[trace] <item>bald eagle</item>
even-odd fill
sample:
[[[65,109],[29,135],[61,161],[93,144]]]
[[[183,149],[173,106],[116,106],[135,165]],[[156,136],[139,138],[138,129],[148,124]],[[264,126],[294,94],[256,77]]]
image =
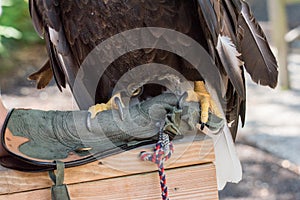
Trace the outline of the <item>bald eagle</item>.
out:
[[[225,91],[222,97],[226,103],[224,110],[227,122],[231,124],[228,129],[235,141],[239,118],[240,117],[243,125],[245,120],[245,104],[246,98],[244,70],[249,73],[253,81],[262,85],[266,85],[274,88],[277,84],[278,73],[276,60],[271,51],[266,38],[261,28],[254,18],[247,3],[243,0],[125,0],[29,0],[29,8],[35,29],[40,36],[45,39],[49,58],[43,68],[29,77],[36,80],[39,88],[45,87],[54,75],[58,88],[69,86],[73,90],[80,69],[88,55],[104,41],[115,35],[138,28],[157,27],[177,31],[191,38],[202,46],[216,66],[220,74]],[[93,102],[86,103],[85,97],[77,93],[75,97],[81,109],[86,109],[93,104],[100,103],[100,110],[110,109],[107,103],[112,98],[114,88],[121,77],[129,71],[140,65],[151,63],[158,63],[169,66],[181,74],[189,81],[194,82],[194,90],[196,97],[201,103],[201,122],[205,124],[208,110],[217,111],[214,107],[205,88],[205,77],[187,61],[174,53],[160,49],[150,48],[143,48],[128,52],[114,60],[99,78]],[[155,96],[167,89],[163,86],[154,84],[146,84],[132,91],[132,95],[137,95],[140,100]],[[166,42],[171,46],[181,38],[174,38]],[[160,39],[159,33],[150,31],[154,38]],[[101,61],[109,58],[97,58]],[[97,69],[92,74],[97,76]],[[227,170],[235,170],[229,166]]]

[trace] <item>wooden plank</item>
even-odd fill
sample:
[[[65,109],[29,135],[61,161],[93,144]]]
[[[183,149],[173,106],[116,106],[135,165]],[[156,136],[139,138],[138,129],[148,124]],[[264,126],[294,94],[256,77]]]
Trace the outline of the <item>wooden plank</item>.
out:
[[[97,181],[70,185],[68,187],[70,195],[72,200],[105,200],[109,199],[120,200],[129,200],[131,199],[146,200],[160,199],[160,190],[158,174],[154,172],[150,173],[140,174]],[[171,200],[214,200],[218,199],[218,195],[216,179],[215,168],[213,164],[203,164],[201,165],[192,166],[181,168],[172,169],[166,171],[169,190]],[[29,192],[5,195],[0,196],[0,200],[29,200],[33,199],[46,200],[50,200],[50,189],[43,189]]]
[[[155,171],[157,170],[156,166],[149,162],[143,162],[139,160],[138,156],[141,150],[147,150],[152,149],[149,147],[147,148],[141,148],[106,158],[89,164],[77,167],[66,169],[65,174],[65,183],[70,184],[106,179],[116,177],[125,176],[130,174],[134,174]],[[177,141],[175,144],[175,152],[170,160],[166,164],[166,168],[172,168],[213,162],[215,158],[213,150],[213,143],[211,139],[205,139],[200,141],[196,141],[191,143],[187,141]],[[26,173],[2,168],[0,171],[0,194],[7,194],[27,191],[47,188],[52,185],[47,172],[43,173]]]

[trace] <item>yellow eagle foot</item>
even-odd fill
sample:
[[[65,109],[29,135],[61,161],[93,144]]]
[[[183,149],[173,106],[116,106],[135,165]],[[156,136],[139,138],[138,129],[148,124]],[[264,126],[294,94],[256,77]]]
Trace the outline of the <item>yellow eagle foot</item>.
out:
[[[213,100],[207,90],[203,81],[195,81],[194,84],[194,90],[191,90],[187,92],[188,94],[186,101],[199,102],[200,104],[201,110],[200,117],[201,129],[203,129],[205,124],[208,122],[209,115],[209,111],[210,111],[219,117],[223,116],[222,115],[218,108],[216,103]]]

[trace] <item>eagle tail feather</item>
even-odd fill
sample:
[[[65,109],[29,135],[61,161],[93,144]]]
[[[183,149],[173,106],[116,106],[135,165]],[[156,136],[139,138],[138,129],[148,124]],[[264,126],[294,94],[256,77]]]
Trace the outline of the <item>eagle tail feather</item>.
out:
[[[227,182],[236,183],[240,182],[242,178],[242,169],[241,164],[238,157],[231,134],[231,133],[227,125],[224,125],[223,129],[220,134],[213,136],[212,136],[214,143],[215,153],[216,159],[215,161],[217,177],[218,186],[218,190],[222,190],[225,186]]]

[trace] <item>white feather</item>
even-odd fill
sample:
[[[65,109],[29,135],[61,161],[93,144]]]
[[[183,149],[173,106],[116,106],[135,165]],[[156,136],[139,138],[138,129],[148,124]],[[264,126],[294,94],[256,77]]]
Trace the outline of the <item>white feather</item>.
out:
[[[228,54],[228,58],[235,58],[237,59],[232,59],[231,61],[234,67],[235,66],[242,66],[244,63],[237,57],[241,56],[241,53],[238,52],[236,47],[232,41],[230,37],[226,36],[219,35],[218,39],[217,48],[216,46],[217,50],[223,49],[221,48],[228,50],[226,51]]]
[[[242,76],[242,67],[244,63],[239,57],[241,55],[238,51],[236,47],[230,38],[226,36],[219,35],[218,40],[218,45],[217,43],[216,49],[218,52],[220,59],[227,74],[230,80],[234,87],[237,91],[240,97],[245,98],[245,94],[244,83]]]
[[[240,182],[242,178],[242,169],[232,138],[229,128],[225,125],[218,135],[216,135],[210,132],[203,131],[212,138],[214,143],[215,156],[215,160],[216,172],[217,176],[218,190],[222,190],[226,185],[227,182],[236,183]]]
[[[58,32],[53,29],[49,27],[48,29],[50,37],[51,42],[56,46],[58,45],[59,40],[58,37],[59,39]]]

